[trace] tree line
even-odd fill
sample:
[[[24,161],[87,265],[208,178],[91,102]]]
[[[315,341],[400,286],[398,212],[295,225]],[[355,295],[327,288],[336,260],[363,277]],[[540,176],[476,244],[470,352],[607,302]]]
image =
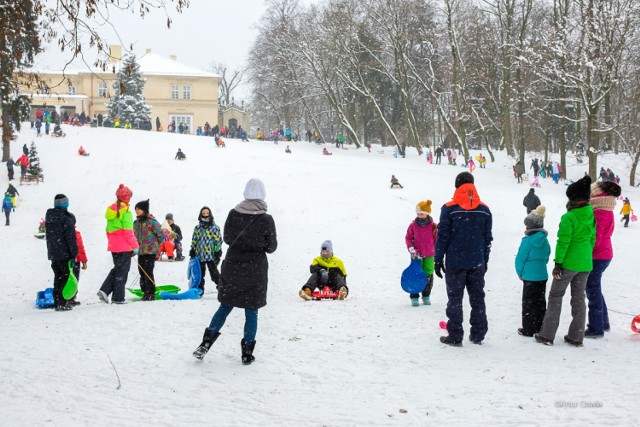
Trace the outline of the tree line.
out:
[[[420,155],[425,148],[441,145],[460,148],[467,159],[471,148],[485,149],[493,161],[493,150],[501,150],[526,164],[525,156],[559,160],[563,167],[576,162],[575,147],[584,147],[589,163],[589,176],[598,178],[598,154],[609,151],[628,156],[631,165],[630,184],[635,185],[636,168],[640,157],[640,98],[639,47],[640,2],[629,0],[331,0],[306,6],[297,0],[267,0],[268,7],[259,24],[259,34],[251,49],[246,75],[252,87],[253,123],[296,129],[301,136],[307,129],[317,129],[325,143],[341,130],[356,147],[372,142],[416,149]]]

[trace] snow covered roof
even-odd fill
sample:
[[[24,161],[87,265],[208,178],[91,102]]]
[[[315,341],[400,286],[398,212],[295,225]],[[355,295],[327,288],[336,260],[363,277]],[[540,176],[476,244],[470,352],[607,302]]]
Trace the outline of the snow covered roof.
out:
[[[184,65],[175,60],[168,58],[150,52],[136,57],[142,75],[174,76],[189,77],[216,77],[221,78],[220,75]],[[74,63],[67,66],[65,70],[65,75],[70,76],[88,72],[92,72],[98,74],[103,74],[105,71],[91,67],[83,67]],[[49,67],[42,67],[41,69],[33,68],[28,71],[43,75],[52,74],[59,74],[63,71],[60,69],[56,70]],[[111,65],[109,63],[106,72],[111,74]],[[120,64],[116,64],[116,72],[119,70]]]
[[[137,61],[140,66],[140,70],[143,75],[157,75],[203,77],[221,77],[219,75],[183,65],[175,60],[163,57],[153,53],[147,53],[137,58]]]

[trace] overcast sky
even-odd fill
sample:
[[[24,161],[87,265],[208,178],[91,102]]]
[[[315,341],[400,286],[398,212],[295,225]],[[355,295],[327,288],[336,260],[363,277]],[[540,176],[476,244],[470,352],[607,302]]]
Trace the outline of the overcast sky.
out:
[[[118,39],[113,30],[103,27],[97,29],[103,34],[110,44],[121,44],[127,47],[132,43],[135,54],[142,55],[148,47],[155,53],[163,56],[176,55],[179,62],[186,65],[209,71],[213,62],[224,62],[232,68],[239,68],[244,66],[252,44],[257,35],[257,27],[261,18],[267,7],[265,0],[191,0],[189,8],[180,14],[170,9],[173,22],[171,29],[166,27],[166,14],[162,11],[154,10],[144,20],[131,13],[123,13],[113,14],[110,20],[116,28],[122,43]],[[53,45],[37,58],[35,68],[60,68],[65,56]],[[92,65],[96,57],[87,54],[87,62]],[[316,3],[320,0],[301,0],[302,4]]]

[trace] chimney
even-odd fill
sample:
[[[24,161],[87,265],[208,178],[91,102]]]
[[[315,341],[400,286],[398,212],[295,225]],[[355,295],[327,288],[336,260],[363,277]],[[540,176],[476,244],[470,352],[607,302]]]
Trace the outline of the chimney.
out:
[[[170,59],[174,61],[178,60],[177,59],[177,56],[175,55],[170,55]]]
[[[121,61],[122,57],[122,46],[120,45],[109,45],[109,62],[112,63],[117,63]]]
[[[146,54],[150,54],[152,52],[151,48],[146,48],[145,51]]]

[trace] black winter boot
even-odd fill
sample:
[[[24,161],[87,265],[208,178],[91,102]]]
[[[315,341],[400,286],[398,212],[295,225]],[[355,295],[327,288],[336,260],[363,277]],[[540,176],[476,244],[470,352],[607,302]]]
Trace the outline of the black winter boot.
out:
[[[250,342],[252,343],[246,344],[244,339],[241,340],[242,357],[242,361],[243,365],[248,365],[252,363],[255,359],[253,355],[253,351],[255,347],[256,343],[256,341],[254,340]]]
[[[211,336],[209,328],[206,328],[203,336],[203,340],[197,349],[193,352],[193,356],[198,360],[202,360],[209,350],[210,348],[220,335],[219,331],[213,336]]]

